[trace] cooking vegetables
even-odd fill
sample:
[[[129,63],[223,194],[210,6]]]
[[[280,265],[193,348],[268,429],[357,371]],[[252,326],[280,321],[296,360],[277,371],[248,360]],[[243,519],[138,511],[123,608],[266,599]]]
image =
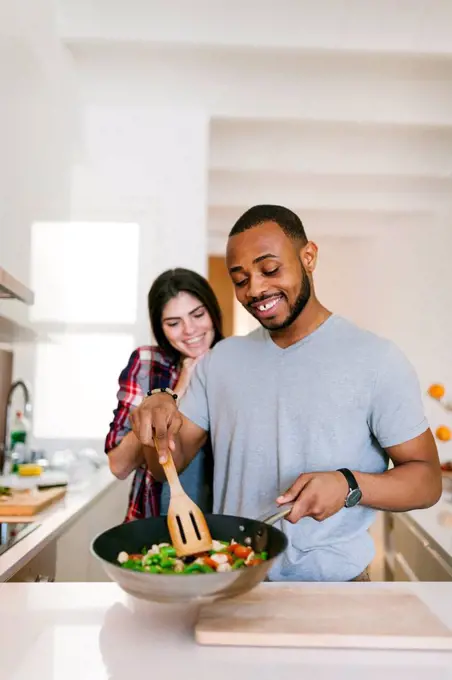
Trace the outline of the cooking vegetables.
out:
[[[234,541],[226,542],[214,540],[212,546],[212,550],[192,557],[178,558],[174,547],[167,543],[152,546],[150,550],[143,548],[142,552],[137,554],[129,554],[124,551],[119,553],[117,560],[121,567],[128,569],[156,574],[187,574],[225,572],[257,565],[269,558],[267,552],[255,553],[251,547],[240,544]]]

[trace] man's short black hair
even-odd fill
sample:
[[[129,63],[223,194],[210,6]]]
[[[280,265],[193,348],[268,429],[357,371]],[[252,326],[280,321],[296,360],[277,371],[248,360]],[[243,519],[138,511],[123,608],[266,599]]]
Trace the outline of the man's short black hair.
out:
[[[257,205],[246,211],[237,221],[230,231],[229,236],[230,237],[260,225],[266,222],[274,222],[281,228],[288,237],[295,241],[302,242],[304,246],[307,242],[307,239],[304,227],[300,219],[296,214],[286,207],[275,205]]]

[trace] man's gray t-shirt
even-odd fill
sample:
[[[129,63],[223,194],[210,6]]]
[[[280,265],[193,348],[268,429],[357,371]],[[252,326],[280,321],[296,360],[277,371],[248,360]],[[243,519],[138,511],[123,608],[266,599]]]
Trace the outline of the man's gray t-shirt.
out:
[[[248,335],[228,338],[216,345],[196,368],[188,391],[181,401],[180,410],[190,420],[211,434],[214,456],[214,512],[254,518],[275,507],[275,500],[302,472],[329,471],[344,467],[360,472],[381,473],[387,469],[388,458],[383,449],[412,439],[428,429],[417,377],[410,363],[393,343],[360,328],[338,315],[332,315],[310,335],[286,349],[278,347],[265,329],[259,328]],[[278,525],[289,538],[289,547],[272,568],[269,575],[272,580],[315,581],[345,581],[354,578],[366,568],[374,557],[374,546],[368,530],[375,517],[374,509],[359,505],[352,508],[343,508],[335,515],[321,522],[308,517],[294,524],[284,521]]]

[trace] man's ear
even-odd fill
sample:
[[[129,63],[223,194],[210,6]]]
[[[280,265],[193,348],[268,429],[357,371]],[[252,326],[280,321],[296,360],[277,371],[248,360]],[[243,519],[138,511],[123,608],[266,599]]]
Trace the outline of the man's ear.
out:
[[[316,267],[318,254],[318,246],[312,241],[308,241],[308,243],[302,247],[300,253],[300,257],[306,271],[311,274],[313,273]]]

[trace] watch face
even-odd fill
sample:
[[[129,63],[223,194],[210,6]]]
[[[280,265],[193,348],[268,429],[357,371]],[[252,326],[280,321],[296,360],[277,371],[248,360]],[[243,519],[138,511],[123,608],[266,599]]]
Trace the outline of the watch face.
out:
[[[362,493],[360,489],[355,489],[350,491],[348,495],[345,503],[346,507],[352,507],[356,505],[360,501],[362,497]]]

